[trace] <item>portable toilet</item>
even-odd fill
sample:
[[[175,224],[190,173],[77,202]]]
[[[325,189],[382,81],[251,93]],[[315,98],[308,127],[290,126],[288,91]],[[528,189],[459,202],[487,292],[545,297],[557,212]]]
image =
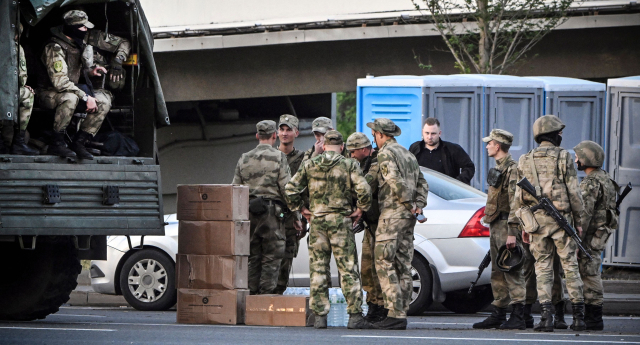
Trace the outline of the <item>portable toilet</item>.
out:
[[[559,77],[529,77],[527,78],[544,82],[544,96],[540,116],[550,114],[558,116],[567,126],[567,130],[563,131],[563,137],[562,146],[573,154],[573,147],[583,140],[592,140],[605,147],[605,98],[606,84],[598,83],[580,79]]]
[[[640,76],[623,78],[609,79],[607,84],[607,129],[605,157],[607,162],[610,175],[622,188],[630,182],[634,188],[620,205],[619,225],[617,230],[613,233],[607,244],[603,263],[608,265],[631,266],[640,267],[640,206],[640,194],[638,190],[640,186],[640,139],[638,133],[640,133]]]

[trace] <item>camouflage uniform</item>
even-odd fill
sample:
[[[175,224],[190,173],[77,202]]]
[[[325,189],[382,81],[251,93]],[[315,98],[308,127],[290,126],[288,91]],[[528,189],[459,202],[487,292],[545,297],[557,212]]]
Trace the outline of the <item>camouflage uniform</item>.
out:
[[[281,215],[285,210],[284,197],[285,185],[291,178],[285,154],[267,144],[259,144],[256,148],[242,155],[236,167],[232,184],[241,184],[249,186],[250,199],[254,200],[258,197],[265,199],[266,213],[250,213],[250,237],[249,276],[249,287],[251,294],[271,294],[276,287],[281,261],[284,255],[285,245],[285,234],[283,221]],[[257,124],[258,134],[275,134],[276,126],[274,121],[262,121]]]
[[[538,298],[536,274],[535,271],[535,264],[536,260],[531,252],[530,244],[524,243],[523,247],[525,251],[525,260],[522,268],[526,289],[526,297],[525,302],[528,306],[534,304]],[[563,294],[564,290],[562,282],[562,276],[563,272],[559,257],[554,248],[553,261],[553,282],[551,292],[551,302],[554,306],[563,301]]]
[[[398,143],[394,138],[389,138],[381,148],[378,154],[379,171],[378,176],[378,196],[380,211],[378,226],[375,236],[376,240],[374,254],[376,258],[375,264],[382,289],[385,307],[388,311],[388,317],[398,319],[406,319],[413,290],[413,280],[411,274],[411,264],[414,250],[413,243],[413,234],[416,218],[411,212],[414,207],[424,208],[426,204],[428,185],[421,172],[415,156]],[[389,119],[380,118],[366,125],[376,131],[394,137],[400,135],[400,129]]]
[[[299,248],[299,240],[297,237],[298,233],[294,226],[295,221],[302,220],[304,226],[306,225],[305,218],[299,219],[299,212],[287,212],[284,219],[286,238],[285,253],[281,263],[277,286],[273,293],[279,294],[283,294],[287,287],[289,281],[289,277],[292,267],[293,260],[297,255]],[[290,153],[286,155],[287,160],[292,176],[296,174],[303,160],[304,153],[294,148]],[[298,127],[298,120],[295,116],[289,115],[281,115],[278,126],[285,125],[297,129]]]
[[[312,132],[325,133],[329,130],[333,129],[333,125],[331,119],[324,117],[317,117],[312,123]],[[303,162],[315,157],[319,154],[315,150],[315,146],[313,146],[306,151],[305,152],[303,158]],[[350,156],[345,145],[341,154],[344,157],[349,158]]]
[[[332,252],[341,277],[341,287],[348,305],[347,310],[349,314],[361,314],[362,295],[355,240],[352,230],[352,220],[348,217],[354,210],[352,203],[352,196],[357,195],[357,207],[365,212],[371,205],[371,191],[356,162],[332,151],[326,151],[310,160],[303,162],[302,166],[286,187],[287,202],[291,209],[297,211],[302,209],[304,203],[301,193],[308,188],[310,199],[311,222],[309,239],[311,299],[310,306],[315,314],[321,316],[328,314],[330,309],[327,280],[331,255]],[[325,143],[331,145],[339,145],[343,143],[341,134],[336,131],[329,131],[326,135]]]
[[[127,60],[131,49],[131,45],[129,41],[123,38],[98,30],[89,30],[85,40],[87,47],[91,47],[91,60],[93,64],[87,64],[87,67],[93,68],[97,66],[103,67],[112,73],[116,72],[121,73],[122,78],[118,81],[111,81],[108,75],[100,77],[91,77],[91,82],[95,89],[104,89],[103,84],[103,80],[111,90],[121,90],[125,84],[125,74],[122,68],[123,62]]]

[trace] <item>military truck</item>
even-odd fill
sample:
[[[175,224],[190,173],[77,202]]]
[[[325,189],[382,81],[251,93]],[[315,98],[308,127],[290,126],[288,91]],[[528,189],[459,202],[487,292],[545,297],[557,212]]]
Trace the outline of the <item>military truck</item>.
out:
[[[29,74],[27,85],[36,86],[38,74],[43,72],[38,65],[44,45],[50,36],[50,28],[62,24],[62,15],[69,10],[78,9],[85,11],[95,28],[129,40],[132,46],[129,60],[125,63],[126,85],[120,91],[112,91],[115,97],[112,108],[100,131],[114,131],[133,138],[140,151],[135,157],[115,156],[97,156],[92,160],[65,158],[43,154],[34,156],[0,155],[0,320],[29,320],[40,319],[58,311],[60,306],[68,301],[81,270],[80,259],[106,259],[107,235],[139,236],[164,235],[163,210],[160,172],[155,137],[156,127],[169,125],[169,119],[153,57],[153,38],[139,0],[115,1],[83,0],[0,0],[0,97],[0,120],[13,120],[18,114],[18,70],[19,59],[16,41],[18,23],[23,23],[24,32],[18,39],[25,52]],[[47,144],[38,133],[52,126],[54,111],[42,109],[36,102],[28,128],[32,143]]]

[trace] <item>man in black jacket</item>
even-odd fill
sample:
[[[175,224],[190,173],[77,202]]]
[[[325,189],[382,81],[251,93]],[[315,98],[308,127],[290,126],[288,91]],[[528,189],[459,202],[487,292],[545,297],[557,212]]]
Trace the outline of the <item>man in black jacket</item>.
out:
[[[460,145],[453,143],[444,141],[440,139],[441,133],[439,120],[433,118],[427,118],[424,124],[422,133],[423,139],[412,144],[408,150],[415,155],[419,165],[442,173],[447,175],[467,184],[469,184],[475,173],[475,166],[468,155]]]

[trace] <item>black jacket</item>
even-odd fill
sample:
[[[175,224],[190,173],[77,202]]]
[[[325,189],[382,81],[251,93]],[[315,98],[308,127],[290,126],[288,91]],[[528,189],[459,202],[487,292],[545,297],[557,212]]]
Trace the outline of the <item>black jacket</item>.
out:
[[[469,184],[475,173],[475,166],[468,155],[460,145],[453,143],[440,140],[440,145],[442,145],[444,158],[443,159],[444,173],[449,176],[467,184]],[[419,160],[419,157],[425,148],[425,142],[422,140],[413,143],[408,150]]]

